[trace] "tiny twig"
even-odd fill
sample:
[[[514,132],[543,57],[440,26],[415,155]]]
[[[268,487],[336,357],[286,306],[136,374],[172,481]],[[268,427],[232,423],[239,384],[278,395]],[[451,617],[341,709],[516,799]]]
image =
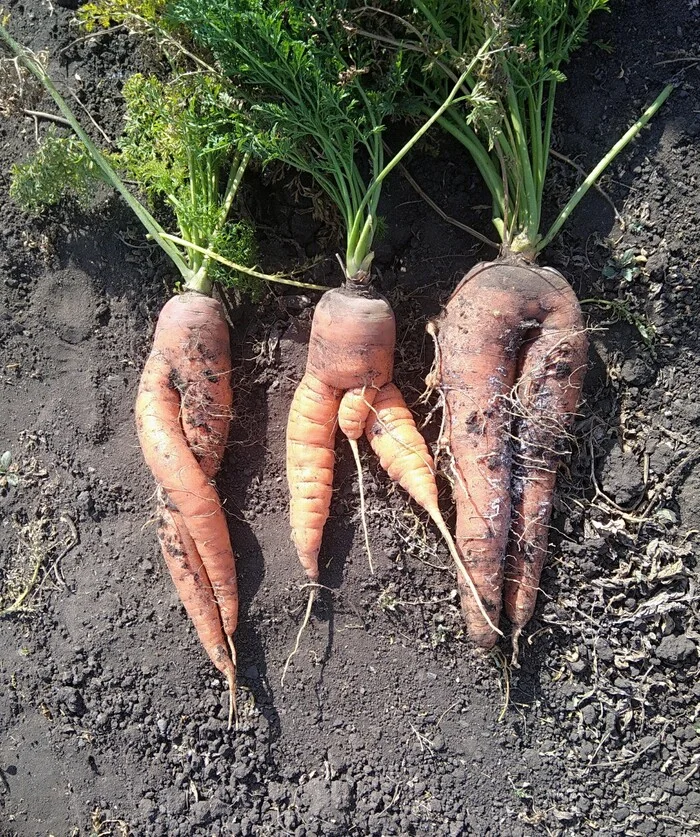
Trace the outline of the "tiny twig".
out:
[[[696,62],[700,63],[700,56],[686,56],[684,57],[679,57],[670,59],[666,59],[660,62],[656,62],[653,66],[660,66],[673,63],[686,62]]]
[[[25,108],[22,112],[26,115],[35,119],[41,119],[54,122],[61,125],[71,127],[68,120],[59,115],[47,112],[34,110]]]
[[[73,98],[83,110],[90,121],[96,129],[101,135],[109,146],[113,146],[113,142],[110,138],[94,118],[88,109],[81,101],[77,94],[72,89],[68,88],[69,92]]]
[[[498,250],[500,245],[490,239],[478,231],[471,227],[450,216],[431,198],[427,194],[410,174],[404,165],[399,162],[398,169],[402,175],[421,198],[430,207],[446,222],[466,232],[483,243]],[[391,150],[385,142],[384,146],[388,154],[392,154]]]
[[[48,576],[53,570],[57,581],[61,586],[65,587],[66,583],[60,571],[60,563],[65,556],[76,546],[80,543],[80,538],[74,522],[72,518],[66,511],[62,511],[59,518],[67,525],[70,535],[70,540],[46,572]]]
[[[624,220],[618,211],[613,201],[603,189],[597,181],[592,186],[610,206],[622,231],[626,230]],[[552,148],[550,151],[550,155],[566,163],[576,170],[581,176],[586,177],[587,173],[585,169],[577,164],[574,160]]]
[[[233,670],[227,670],[226,675],[229,691],[228,729],[230,730],[234,724],[237,731],[239,726],[236,697],[236,681],[237,657],[234,643],[232,637],[227,635],[227,639],[231,655],[231,660],[233,664]]]
[[[507,659],[500,649],[494,648],[492,651],[492,655],[497,662],[501,666],[503,674],[503,704],[497,720],[500,723],[504,718],[507,712],[508,707],[510,703],[510,673]]]
[[[74,46],[85,41],[97,38],[120,30],[125,28],[125,24],[122,23],[96,32],[91,32],[83,36],[78,37],[72,41],[65,47],[60,50],[59,54],[63,54],[69,50]]]

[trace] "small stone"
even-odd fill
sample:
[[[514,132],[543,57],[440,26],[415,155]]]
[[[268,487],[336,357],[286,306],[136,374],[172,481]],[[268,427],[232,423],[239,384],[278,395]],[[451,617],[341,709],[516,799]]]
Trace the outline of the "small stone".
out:
[[[668,264],[668,254],[662,251],[657,251],[648,258],[645,267],[647,273],[653,278],[663,278]]]
[[[82,716],[86,710],[84,702],[81,694],[77,689],[69,687],[64,687],[58,690],[58,697],[59,701],[65,708],[68,714],[78,716]]]
[[[190,804],[189,813],[192,823],[201,826],[207,825],[212,821],[212,816],[209,801],[201,800]]]
[[[438,733],[432,738],[431,745],[432,749],[436,752],[442,752],[445,748],[446,744],[443,734]]]
[[[272,781],[267,785],[268,797],[272,803],[277,803],[283,801],[287,796],[287,791],[284,784]]]
[[[148,822],[153,822],[157,814],[157,805],[153,800],[146,797],[144,797],[139,800],[138,807],[141,814]]]
[[[656,654],[661,661],[670,664],[679,664],[690,660],[696,653],[696,649],[695,645],[691,639],[684,635],[679,636],[668,636],[663,638],[657,647]]]
[[[625,806],[621,806],[613,811],[612,816],[617,822],[622,822],[628,818],[629,814],[629,809]]]
[[[639,358],[632,358],[625,361],[622,366],[620,372],[622,379],[627,383],[631,385],[644,386],[652,382],[655,376],[653,371]]]
[[[597,712],[595,707],[589,704],[584,707],[582,711],[582,720],[587,726],[591,726],[595,724],[597,717]]]
[[[602,639],[600,639],[596,642],[595,649],[599,660],[605,662],[611,662],[614,657],[613,651],[608,642]]]
[[[610,451],[603,469],[602,481],[604,490],[620,504],[626,506],[639,499],[644,490],[644,476],[635,455],[630,452],[624,452],[619,445],[614,445]]]
[[[352,795],[352,789],[348,782],[340,780],[336,780],[331,783],[331,803],[333,808],[340,812],[346,811],[351,807]]]

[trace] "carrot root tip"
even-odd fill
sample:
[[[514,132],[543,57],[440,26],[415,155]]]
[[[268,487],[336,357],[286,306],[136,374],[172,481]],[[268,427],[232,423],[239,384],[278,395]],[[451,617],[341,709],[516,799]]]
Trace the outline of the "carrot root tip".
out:
[[[227,729],[231,730],[233,726],[237,732],[239,727],[239,723],[236,700],[236,685],[235,664],[232,669],[226,672],[226,676],[229,693],[229,705]]]
[[[280,683],[283,688],[287,671],[292,660],[299,651],[301,638],[303,633],[308,625],[310,620],[312,608],[315,600],[316,591],[316,587],[311,587],[308,599],[304,618],[296,636],[295,644],[285,663],[282,674]]]
[[[522,629],[521,627],[516,627],[512,636],[512,644],[511,667],[516,669],[520,668],[519,660],[520,640]]]

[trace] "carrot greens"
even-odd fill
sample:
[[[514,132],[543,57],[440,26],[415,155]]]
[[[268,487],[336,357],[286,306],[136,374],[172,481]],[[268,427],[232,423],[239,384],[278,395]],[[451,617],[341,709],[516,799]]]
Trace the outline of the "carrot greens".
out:
[[[118,153],[105,153],[90,139],[36,56],[16,42],[0,24],[0,39],[26,69],[44,85],[75,134],[61,138],[51,131],[34,156],[13,168],[12,196],[30,212],[58,202],[67,193],[84,200],[93,193],[96,181],[104,182],[119,192],[152,238],[164,250],[183,278],[183,288],[209,294],[216,280],[250,294],[259,293],[259,279],[306,287],[312,286],[279,276],[271,276],[245,266],[254,261],[255,248],[252,228],[242,220],[232,224],[229,215],[251,156],[246,147],[251,133],[244,114],[232,98],[224,80],[201,71],[174,74],[167,82],[137,74],[128,79],[122,91],[126,102],[125,128]],[[163,205],[173,215],[178,234],[167,232],[151,210]],[[125,185],[124,176],[134,181],[152,208],[137,199]]]
[[[259,0],[173,0],[166,10],[166,18],[174,25],[183,25],[201,46],[208,48],[247,104],[254,129],[252,151],[265,162],[276,160],[309,174],[338,207],[346,232],[344,268],[348,280],[368,282],[372,256],[372,243],[378,228],[378,208],[382,182],[395,165],[455,99],[463,81],[450,87],[424,124],[390,161],[385,161],[382,132],[387,121],[395,111],[397,99],[404,83],[403,53],[354,36],[355,26],[350,16],[362,4],[324,0],[291,0],[282,3]]]
[[[618,153],[637,135],[671,92],[669,85],[588,175],[547,231],[541,231],[543,196],[549,160],[556,90],[565,79],[561,68],[585,39],[591,14],[608,8],[608,0],[509,0],[495,4],[482,0],[466,3],[450,0],[413,0],[403,6],[404,36],[401,47],[423,55],[423,62],[414,62],[411,80],[423,100],[426,112],[439,102],[458,75],[465,51],[470,54],[489,38],[493,46],[489,65],[466,77],[465,86],[471,93],[480,83],[488,92],[488,109],[453,107],[440,117],[441,125],[470,152],[493,198],[493,221],[505,250],[533,258],[550,243],[583,196]],[[393,24],[400,14],[390,14]]]

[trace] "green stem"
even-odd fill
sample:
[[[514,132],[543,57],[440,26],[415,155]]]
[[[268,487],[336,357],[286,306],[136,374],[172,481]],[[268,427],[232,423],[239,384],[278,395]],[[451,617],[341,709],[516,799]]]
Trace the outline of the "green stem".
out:
[[[266,274],[233,262],[207,248],[192,243],[175,235],[163,232],[163,238],[189,249],[192,249],[211,259],[240,273],[265,281],[278,283],[306,289],[324,291],[329,289],[325,286],[300,282],[286,278],[290,274]]]
[[[539,184],[538,202],[540,207],[543,199],[544,184],[548,167],[551,144],[551,139],[555,99],[556,95],[557,81],[552,79],[549,85],[546,114],[544,123],[543,146],[543,153],[541,182]]]
[[[197,248],[200,242],[206,240],[210,246],[216,239],[222,230],[250,159],[250,155],[247,151],[241,158],[237,157],[232,164],[222,203],[214,226],[204,237],[192,240],[190,248],[198,257],[194,262],[199,265],[193,276],[185,282],[185,289],[194,290],[210,295],[213,283],[208,278],[209,267],[213,257]],[[211,190],[209,197],[211,205],[216,205],[218,194],[218,179],[215,172],[211,172],[209,179]],[[188,240],[182,226],[183,234],[183,240]]]
[[[239,188],[246,169],[250,161],[251,156],[249,152],[245,152],[241,158],[237,158],[231,168],[220,211],[211,237],[214,238],[221,232],[226,221],[232,205]]]
[[[516,212],[517,220],[516,232],[525,231],[528,239],[532,240],[537,234],[539,226],[539,209],[536,198],[536,192],[528,143],[524,128],[524,123],[512,81],[510,77],[506,83],[508,87],[507,93],[510,121],[514,131],[514,138],[515,146],[521,171],[521,177],[517,179],[523,184],[524,196],[520,194],[516,196],[518,204]]]
[[[429,22],[431,26],[440,39],[446,42],[448,39],[437,18],[430,11],[426,4],[420,0],[414,0],[416,6]]]
[[[364,223],[358,222],[358,218],[372,200],[377,205],[382,183],[389,174],[432,126],[448,109],[453,103],[462,85],[485,52],[488,44],[485,44],[470,64],[466,71],[462,73],[443,103],[383,168],[373,180],[366,192],[356,215],[352,230],[363,229],[357,239],[348,241],[347,263],[346,268],[349,277],[353,277],[357,269],[367,269],[371,260],[370,252],[374,229],[373,216],[371,212]]]
[[[539,241],[534,249],[539,252],[550,243],[557,234],[572,212],[588,191],[595,183],[601,174],[626,146],[630,142],[634,139],[666,100],[675,87],[669,83],[650,106],[646,109],[642,115],[612,147],[590,173],[574,193],[545,235]]]

